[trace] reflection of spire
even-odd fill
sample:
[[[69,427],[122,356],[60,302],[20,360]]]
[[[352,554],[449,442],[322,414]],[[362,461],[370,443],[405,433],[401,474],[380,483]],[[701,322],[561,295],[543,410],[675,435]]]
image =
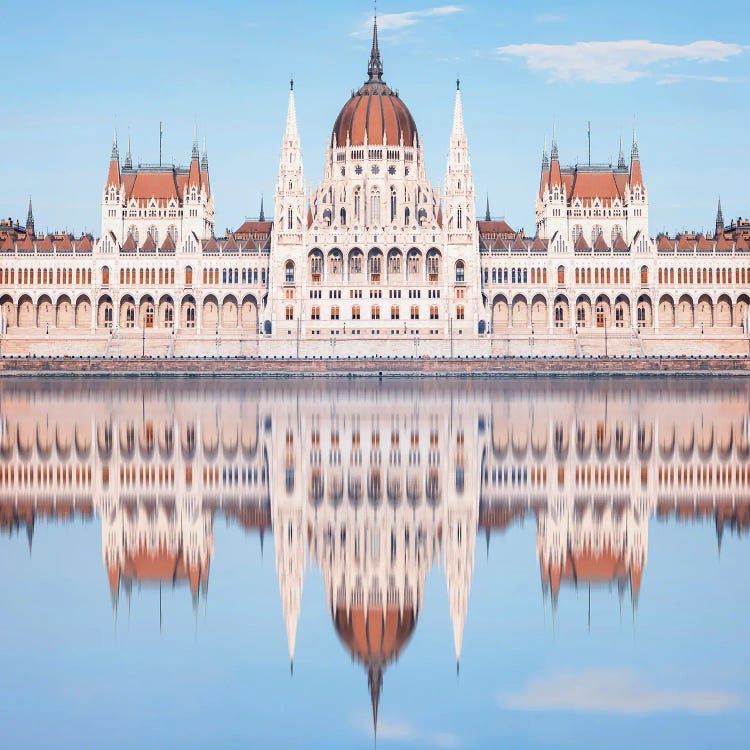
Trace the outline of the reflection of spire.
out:
[[[28,543],[29,555],[31,558],[33,541],[34,527],[34,522],[33,517],[27,522],[26,527],[27,539]]]
[[[371,667],[368,672],[368,687],[370,692],[372,709],[373,725],[373,732],[375,741],[377,741],[377,733],[378,715],[380,695],[383,682],[383,671],[381,666],[376,667]]]
[[[720,558],[722,545],[723,535],[723,523],[719,519],[717,513],[716,520],[716,530],[717,544],[718,554]]]

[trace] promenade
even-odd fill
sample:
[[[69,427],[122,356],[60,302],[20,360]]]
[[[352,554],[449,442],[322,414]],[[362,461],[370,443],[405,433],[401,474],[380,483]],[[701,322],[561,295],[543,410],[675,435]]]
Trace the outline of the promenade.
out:
[[[510,357],[442,358],[320,358],[314,359],[233,357],[229,358],[199,357],[162,358],[140,357],[118,358],[58,357],[5,357],[0,360],[0,376],[92,376],[105,377],[128,376],[157,377],[179,376],[202,377],[233,376],[264,377],[382,377],[415,376],[439,377],[566,376],[659,376],[681,375],[704,376],[723,375],[750,376],[750,356],[691,357],[666,357]]]

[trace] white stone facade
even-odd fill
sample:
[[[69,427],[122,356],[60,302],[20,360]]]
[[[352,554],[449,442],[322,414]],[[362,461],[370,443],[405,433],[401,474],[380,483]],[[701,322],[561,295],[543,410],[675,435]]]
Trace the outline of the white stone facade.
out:
[[[129,146],[122,166],[115,138],[103,193],[101,238],[35,234],[20,227],[0,225],[0,346],[2,354],[67,356],[421,357],[584,355],[745,354],[750,350],[750,233],[718,223],[715,234],[649,238],[649,198],[635,137],[628,165],[621,151],[617,165],[561,167],[556,139],[549,158],[545,151],[536,203],[536,237],[522,236],[503,222],[477,219],[475,190],[458,86],[444,187],[441,192],[428,181],[422,139],[404,102],[382,81],[383,67],[375,34],[367,81],[343,107],[325,150],[324,177],[316,189],[307,194],[293,89],[290,93],[272,220],[249,221],[223,238],[214,238],[214,203],[205,148],[201,157],[196,138],[188,167],[133,165]]]

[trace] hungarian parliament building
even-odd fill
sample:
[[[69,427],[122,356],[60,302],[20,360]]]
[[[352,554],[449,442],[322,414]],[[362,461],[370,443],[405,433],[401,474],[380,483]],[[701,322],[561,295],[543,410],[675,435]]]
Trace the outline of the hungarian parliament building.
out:
[[[575,608],[576,590],[593,589],[605,606],[635,614],[639,603],[649,609],[660,592],[648,583],[649,527],[669,523],[682,525],[687,546],[694,537],[685,524],[696,524],[721,550],[722,538],[750,532],[750,386],[726,381],[710,391],[684,382],[665,390],[663,383],[483,382],[468,389],[461,383],[419,380],[410,385],[370,382],[353,386],[330,379],[284,386],[263,380],[250,393],[241,381],[224,380],[207,388],[197,383],[66,381],[54,389],[28,382],[6,381],[0,389],[0,535],[26,535],[29,547],[50,544],[44,526],[100,521],[102,552],[100,584],[101,607],[126,614],[156,588],[174,591],[184,616],[207,600],[216,524],[256,537],[275,560],[280,598],[276,618],[278,650],[294,662],[305,580],[315,567],[323,580],[329,618],[344,651],[361,666],[376,716],[386,670],[404,653],[429,602],[429,576],[443,578],[450,618],[444,618],[446,651],[434,655],[445,670],[459,665],[463,647],[478,547],[490,554],[490,537],[505,555],[514,548],[503,536],[526,522],[535,530],[524,559],[538,567],[540,619],[544,608],[554,618]]]
[[[194,141],[189,167],[134,164],[129,143],[123,160],[115,137],[101,201],[101,237],[36,233],[31,204],[26,224],[0,222],[0,325],[2,355],[286,357],[642,356],[744,354],[750,345],[750,221],[740,219],[725,225],[719,204],[714,232],[649,236],[649,197],[635,134],[628,160],[621,147],[617,164],[562,166],[555,137],[542,159],[533,238],[478,210],[458,82],[445,180],[441,190],[427,179],[423,138],[404,100],[385,83],[375,23],[366,81],[343,105],[326,144],[324,175],[317,189],[307,192],[292,83],[271,221],[262,215],[217,238],[207,153]]]

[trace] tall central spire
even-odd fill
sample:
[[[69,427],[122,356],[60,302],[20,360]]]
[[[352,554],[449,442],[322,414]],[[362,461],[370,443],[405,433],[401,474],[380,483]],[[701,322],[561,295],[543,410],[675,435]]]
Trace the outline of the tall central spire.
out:
[[[378,44],[377,23],[377,16],[374,17],[373,34],[373,39],[370,59],[368,67],[368,82],[377,82],[382,81],[383,67]]]

